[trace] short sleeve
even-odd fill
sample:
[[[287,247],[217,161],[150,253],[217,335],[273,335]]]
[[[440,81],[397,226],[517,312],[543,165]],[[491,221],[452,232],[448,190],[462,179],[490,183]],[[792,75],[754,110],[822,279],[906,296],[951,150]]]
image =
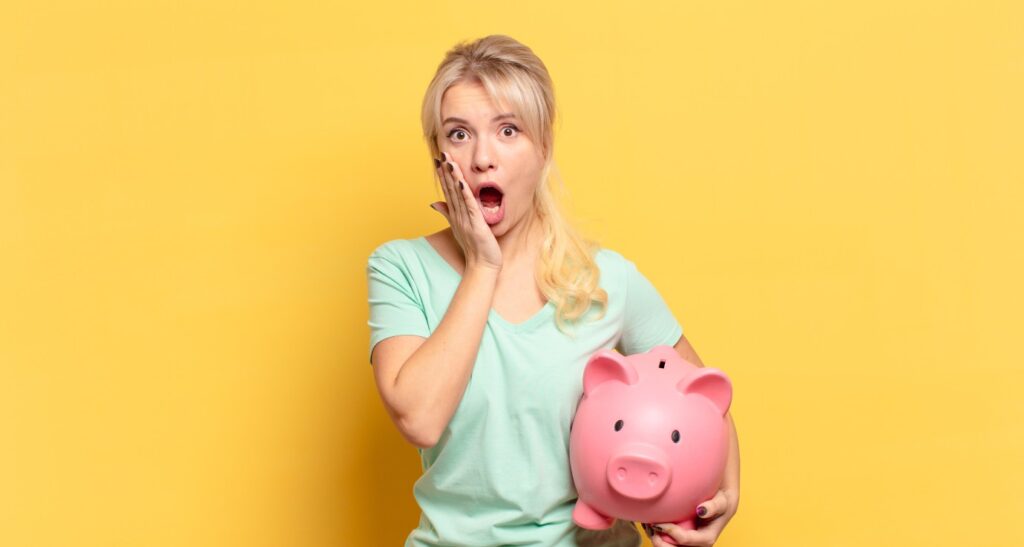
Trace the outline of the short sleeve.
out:
[[[398,335],[415,335],[427,338],[430,333],[423,306],[412,286],[408,275],[396,262],[375,253],[368,258],[367,266],[370,339],[368,359],[372,354],[373,349],[377,343],[387,338]]]
[[[652,284],[637,268],[633,262],[626,260],[626,276],[625,307],[622,337],[618,347],[621,354],[628,355],[646,352],[658,345],[674,346],[683,333],[683,329],[666,303]]]

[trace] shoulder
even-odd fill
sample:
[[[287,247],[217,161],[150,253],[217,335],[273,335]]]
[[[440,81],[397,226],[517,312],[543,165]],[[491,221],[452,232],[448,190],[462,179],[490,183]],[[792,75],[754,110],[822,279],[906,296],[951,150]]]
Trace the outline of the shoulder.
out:
[[[601,246],[595,254],[595,261],[603,273],[618,274],[623,274],[629,271],[630,268],[636,268],[633,262],[620,253],[612,249]]]
[[[613,249],[601,246],[597,251],[594,258],[599,262],[610,263],[622,263],[628,260],[621,254]]]
[[[400,238],[391,240],[380,244],[372,251],[366,261],[366,270],[371,274],[375,272],[384,273],[391,277],[411,278],[416,276],[416,272],[422,269],[422,261],[418,251],[417,240]]]
[[[405,262],[407,257],[416,252],[415,251],[416,240],[412,239],[392,239],[379,245],[371,252],[367,260],[371,262],[376,259],[387,260],[399,264]]]
[[[600,285],[612,295],[624,295],[626,288],[631,282],[632,275],[636,270],[634,263],[622,254],[612,249],[601,247],[595,254],[595,260],[600,271]]]

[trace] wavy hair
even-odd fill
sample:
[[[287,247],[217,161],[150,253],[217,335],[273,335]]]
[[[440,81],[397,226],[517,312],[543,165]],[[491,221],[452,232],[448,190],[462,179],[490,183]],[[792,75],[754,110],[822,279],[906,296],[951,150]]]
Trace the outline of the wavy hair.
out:
[[[526,133],[533,142],[541,147],[545,161],[533,198],[535,216],[542,229],[542,252],[534,277],[540,290],[556,307],[555,323],[558,329],[566,334],[566,324],[577,322],[596,302],[602,309],[595,320],[602,318],[607,310],[608,293],[599,286],[600,271],[595,259],[600,244],[583,236],[568,220],[555,193],[555,179],[564,193],[564,187],[555,164],[553,150],[554,124],[556,111],[552,81],[546,67],[530,48],[508,36],[498,34],[458,43],[446,53],[424,95],[421,114],[423,135],[428,145],[433,169],[433,158],[441,156],[438,140],[441,124],[440,112],[443,95],[448,88],[459,82],[474,82],[482,85],[492,100],[500,104],[507,104],[524,123]],[[435,182],[440,183],[435,171]]]

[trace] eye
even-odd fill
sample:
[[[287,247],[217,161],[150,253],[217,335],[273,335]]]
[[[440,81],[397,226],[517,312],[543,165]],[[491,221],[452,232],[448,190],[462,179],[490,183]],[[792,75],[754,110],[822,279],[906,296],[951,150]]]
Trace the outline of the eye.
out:
[[[459,128],[455,128],[450,131],[447,135],[447,136],[450,140],[456,133],[462,133],[464,136],[466,133],[463,129]],[[465,140],[463,139],[454,139],[457,140]]]
[[[615,424],[614,429],[615,427],[615,431],[617,431],[621,430],[624,424],[623,420],[618,420]]]
[[[506,126],[502,128],[502,134],[509,137],[514,136],[518,134],[519,130],[516,126],[512,125],[506,125]],[[514,132],[511,134],[506,133],[506,130],[511,130]]]
[[[672,440],[674,443],[678,443],[680,439],[680,434],[678,430],[674,430],[671,436]]]

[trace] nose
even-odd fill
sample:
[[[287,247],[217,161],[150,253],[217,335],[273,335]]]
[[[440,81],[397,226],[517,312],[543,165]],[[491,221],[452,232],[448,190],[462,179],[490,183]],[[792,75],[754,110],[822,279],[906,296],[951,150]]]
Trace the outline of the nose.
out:
[[[642,444],[631,444],[624,447],[610,459],[607,469],[607,480],[612,489],[629,498],[640,500],[646,500],[654,498],[662,494],[667,488],[671,480],[671,468],[667,463],[667,458],[663,452],[655,446]]]
[[[495,155],[491,144],[487,138],[480,138],[474,148],[472,160],[472,169],[478,173],[485,173],[490,170],[495,168]]]

